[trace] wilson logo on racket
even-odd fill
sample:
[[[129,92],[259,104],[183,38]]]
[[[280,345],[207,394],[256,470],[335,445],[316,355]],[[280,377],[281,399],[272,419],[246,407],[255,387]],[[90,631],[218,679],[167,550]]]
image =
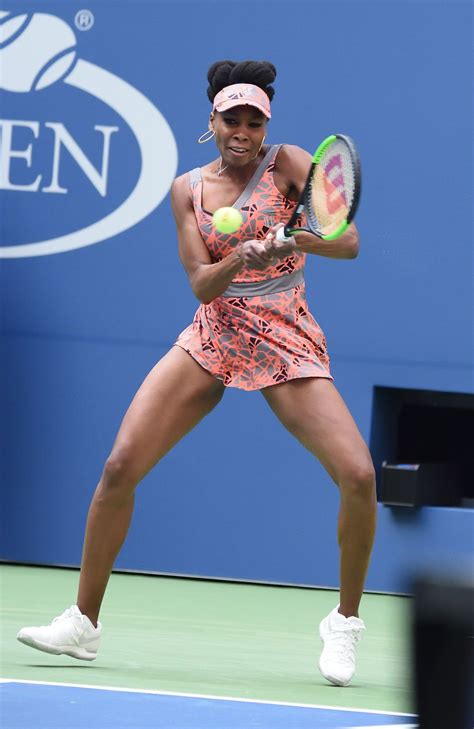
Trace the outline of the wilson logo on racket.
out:
[[[323,182],[326,195],[326,203],[328,214],[333,215],[342,207],[347,208],[347,199],[346,192],[344,188],[344,178],[342,168],[342,158],[340,154],[335,154],[329,161],[324,168],[326,174],[323,178]],[[336,169],[336,176],[333,175]]]
[[[314,154],[306,182],[295,211],[286,225],[277,231],[276,238],[281,241],[298,231],[306,231],[326,240],[332,240],[342,235],[354,217],[357,209],[360,196],[361,177],[359,156],[353,141],[348,136],[336,134],[328,137],[321,143]],[[306,217],[306,227],[295,227],[303,212]]]
[[[30,109],[35,110],[35,93],[56,85],[65,97],[64,116],[72,103],[80,105],[74,116],[75,126],[81,123],[81,135],[74,134],[62,120],[41,121],[37,118],[25,119],[24,103],[20,105],[22,119],[0,119],[0,188],[14,194],[35,193],[66,196],[72,184],[65,181],[66,173],[63,168],[70,170],[72,157],[74,168],[68,175],[82,191],[84,209],[79,226],[73,222],[75,212],[71,210],[69,222],[74,231],[53,238],[17,245],[10,241],[0,249],[0,257],[9,258],[45,255],[71,250],[100,242],[129,229],[151,213],[166,196],[176,172],[177,150],[174,135],[162,114],[141,92],[119,77],[101,67],[78,57],[76,36],[70,26],[58,16],[40,12],[31,14],[0,10],[0,88],[12,94],[32,94]],[[83,110],[90,97],[105,104],[115,123],[118,118],[125,124],[94,123],[85,127]],[[109,198],[116,205],[98,220],[83,221],[92,208],[90,199]],[[86,152],[81,144],[86,137],[101,147],[100,164],[91,162],[98,153]],[[17,211],[17,206],[5,206],[6,229],[17,230],[23,217],[17,215],[14,226],[8,225],[7,210]],[[109,195],[109,161],[114,159],[114,196]],[[138,159],[136,179],[131,179],[129,159],[135,155]],[[44,219],[55,223],[59,216],[45,214]],[[38,224],[36,211],[31,216],[25,212],[24,220],[34,216]],[[119,184],[127,185],[124,196]],[[5,100],[9,105],[14,100],[6,95]],[[55,100],[55,107],[61,108],[61,101]],[[42,208],[49,197],[44,194]],[[24,176],[19,183],[18,173]]]

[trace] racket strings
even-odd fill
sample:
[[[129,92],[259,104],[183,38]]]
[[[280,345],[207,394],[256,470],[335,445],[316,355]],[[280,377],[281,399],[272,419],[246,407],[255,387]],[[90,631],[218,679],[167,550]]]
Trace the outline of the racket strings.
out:
[[[328,147],[319,164],[315,167],[309,190],[308,203],[307,207],[312,224],[325,235],[333,233],[346,221],[351,209],[354,198],[355,184],[355,172],[353,158],[347,145],[341,140],[337,139]]]

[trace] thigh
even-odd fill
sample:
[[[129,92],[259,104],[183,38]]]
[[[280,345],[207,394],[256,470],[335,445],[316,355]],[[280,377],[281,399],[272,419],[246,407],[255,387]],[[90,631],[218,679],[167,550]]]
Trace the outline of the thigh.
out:
[[[127,462],[127,470],[132,471],[137,479],[141,479],[160,459],[218,403],[224,392],[224,385],[203,368],[186,352],[178,346],[174,346],[152,369],[137,392],[125,415],[118,433],[109,459],[120,463]]]
[[[301,378],[264,389],[262,393],[272,409],[285,427],[309,450],[318,458],[335,482],[339,484],[354,474],[363,474],[371,471],[372,463],[369,451],[344,401],[332,382],[324,378]]]

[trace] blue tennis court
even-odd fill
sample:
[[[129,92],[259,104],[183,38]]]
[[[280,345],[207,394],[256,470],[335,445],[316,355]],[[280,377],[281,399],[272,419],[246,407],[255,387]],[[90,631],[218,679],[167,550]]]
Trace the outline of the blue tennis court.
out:
[[[414,717],[407,715],[351,710],[325,706],[310,706],[205,696],[179,695],[134,690],[10,681],[1,684],[3,729],[25,729],[33,726],[38,729],[121,729],[205,729],[313,729],[317,728],[332,729],[397,726],[407,729],[416,727]]]

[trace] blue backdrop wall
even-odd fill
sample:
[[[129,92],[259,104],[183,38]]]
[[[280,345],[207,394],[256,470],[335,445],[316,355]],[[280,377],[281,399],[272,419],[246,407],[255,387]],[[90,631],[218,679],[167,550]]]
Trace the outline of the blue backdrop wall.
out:
[[[308,257],[306,276],[309,303],[328,338],[334,377],[365,438],[370,438],[373,386],[472,392],[472,234],[466,226],[472,207],[471,165],[460,141],[471,137],[469,50],[471,7],[469,2],[322,1],[186,2],[179,0],[89,0],[87,13],[72,0],[33,2],[12,1],[0,15],[3,30],[0,170],[1,206],[1,338],[2,558],[15,561],[78,565],[87,507],[123,414],[145,375],[190,321],[197,305],[179,261],[168,193],[173,176],[207,162],[214,151],[195,142],[207,126],[206,71],[219,58],[269,58],[279,72],[268,141],[295,143],[310,150],[328,133],[341,130],[355,138],[363,161],[364,191],[358,219],[362,252],[354,262]],[[221,405],[162,461],[140,487],[132,530],[117,563],[118,568],[268,581],[334,586],[338,583],[336,534],[337,490],[321,467],[279,425],[259,394],[228,390]],[[472,512],[466,509],[426,508],[412,520],[399,520],[385,507],[380,507],[378,539],[368,579],[368,589],[405,591],[413,568],[430,560],[464,561],[472,547]]]

